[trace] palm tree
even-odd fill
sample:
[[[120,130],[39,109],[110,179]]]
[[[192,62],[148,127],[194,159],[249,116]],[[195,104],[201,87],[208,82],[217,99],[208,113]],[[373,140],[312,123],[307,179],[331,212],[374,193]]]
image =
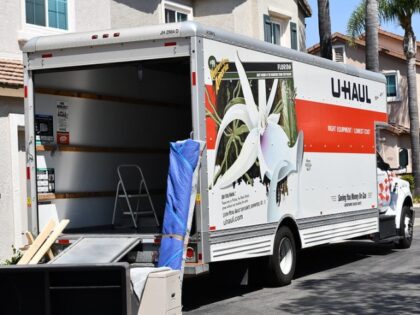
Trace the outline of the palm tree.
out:
[[[320,45],[320,49],[321,57],[332,60],[332,45],[331,28],[331,24],[329,8],[329,0],[318,0],[318,23],[319,29]]]
[[[384,21],[391,21],[399,23],[404,30],[404,52],[407,62],[408,105],[410,121],[410,132],[412,160],[412,171],[414,176],[415,188],[414,195],[420,195],[420,146],[419,123],[419,114],[417,102],[416,65],[416,54],[417,50],[416,39],[412,24],[412,16],[417,13],[420,13],[420,0],[378,0],[378,8],[379,18]],[[366,16],[366,8],[365,1],[363,1],[353,13],[348,24],[348,30],[353,38],[361,33],[365,26],[363,17]]]
[[[378,10],[378,0],[366,0],[366,16],[365,20],[366,30],[366,48],[365,52],[366,56],[366,69],[376,72],[379,72],[379,66],[378,43],[378,29],[379,25]]]
[[[379,72],[378,36],[379,19],[378,4],[378,0],[364,0],[355,10],[350,17],[347,28],[347,32],[350,34],[353,45],[356,37],[365,31],[366,41],[365,55],[366,63],[366,69],[375,72]]]

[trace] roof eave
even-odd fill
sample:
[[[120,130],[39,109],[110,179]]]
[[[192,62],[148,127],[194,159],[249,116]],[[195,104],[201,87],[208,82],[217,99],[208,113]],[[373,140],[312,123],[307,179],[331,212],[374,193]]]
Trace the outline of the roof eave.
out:
[[[303,11],[305,15],[305,17],[311,17],[312,15],[312,10],[307,0],[299,0],[298,3],[298,4]]]

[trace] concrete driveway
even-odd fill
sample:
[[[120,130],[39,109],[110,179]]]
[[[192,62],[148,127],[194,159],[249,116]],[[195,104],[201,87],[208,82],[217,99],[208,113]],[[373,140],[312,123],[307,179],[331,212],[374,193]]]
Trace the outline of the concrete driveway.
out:
[[[420,210],[419,208],[412,247],[407,250],[398,250],[392,245],[379,245],[364,241],[345,242],[301,251],[295,277],[291,285],[279,288],[241,286],[231,282],[230,270],[216,280],[210,277],[185,281],[184,300],[184,314],[348,314],[420,314]]]

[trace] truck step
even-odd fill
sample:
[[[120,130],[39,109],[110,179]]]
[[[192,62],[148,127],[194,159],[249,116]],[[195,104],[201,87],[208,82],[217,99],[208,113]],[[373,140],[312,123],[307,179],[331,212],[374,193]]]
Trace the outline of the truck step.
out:
[[[390,239],[388,238],[393,237],[397,236],[396,226],[395,221],[395,215],[380,215],[379,218],[379,239],[381,240]]]
[[[375,242],[377,243],[383,244],[388,243],[398,241],[403,238],[401,237],[403,236],[393,236],[386,238],[378,240],[378,241]]]

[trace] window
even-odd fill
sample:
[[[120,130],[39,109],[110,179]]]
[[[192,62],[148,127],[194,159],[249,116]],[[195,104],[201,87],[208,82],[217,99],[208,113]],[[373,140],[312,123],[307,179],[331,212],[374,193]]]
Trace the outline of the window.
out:
[[[333,46],[333,59],[335,62],[344,63],[345,63],[345,57],[346,59],[345,50],[345,46],[343,45],[339,46]]]
[[[68,9],[67,0],[25,0],[26,19],[26,23],[31,24],[66,30],[68,29]]]
[[[269,15],[264,15],[264,40],[267,42],[279,45],[281,44],[280,37],[281,31],[280,24],[272,20]]]
[[[386,78],[386,83],[387,101],[391,102],[394,101],[398,101],[400,100],[399,89],[399,75],[398,71],[385,71],[384,74]]]
[[[164,22],[167,23],[183,22],[184,21],[191,20],[192,14],[192,9],[189,7],[170,2],[171,1],[165,1],[164,4]]]
[[[396,75],[391,74],[393,75],[386,75],[387,93],[387,97],[395,97],[397,96],[397,92]]]
[[[188,20],[188,18],[187,14],[173,10],[169,9],[165,9],[165,23],[180,22]]]
[[[291,48],[295,50],[299,49],[298,48],[297,28],[297,24],[293,22],[290,22],[291,42]]]

